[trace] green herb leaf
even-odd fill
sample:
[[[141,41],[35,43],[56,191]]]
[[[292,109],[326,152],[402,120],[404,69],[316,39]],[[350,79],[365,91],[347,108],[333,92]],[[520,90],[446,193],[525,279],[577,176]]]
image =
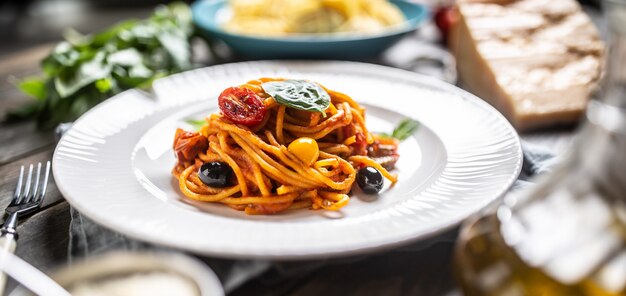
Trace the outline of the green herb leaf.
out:
[[[41,63],[44,77],[40,79],[26,79],[17,85],[20,90],[38,101],[10,112],[8,119],[19,119],[36,118],[39,128],[51,128],[62,122],[72,121],[97,104],[122,91],[132,88],[148,88],[155,79],[191,68],[191,60],[190,39],[193,34],[193,27],[190,8],[181,1],[164,6],[159,6],[151,17],[145,20],[131,20],[123,22],[95,35],[84,35],[70,29],[65,32],[66,41],[59,43]]]
[[[393,138],[390,134],[381,132],[379,134],[377,131],[376,135],[381,138]]]
[[[45,82],[45,80],[38,78],[28,78],[19,82],[18,87],[22,92],[28,95],[33,97],[39,101],[45,100],[47,93]]]
[[[142,55],[137,49],[133,48],[129,48],[121,50],[111,53],[107,58],[107,63],[114,64],[124,66],[134,66],[138,64],[142,64]]]
[[[61,97],[68,97],[80,89],[101,79],[104,79],[108,77],[110,73],[110,66],[104,63],[104,53],[99,53],[95,58],[80,65],[76,71],[63,76],[59,76],[55,78],[55,86],[57,91]]]
[[[139,21],[135,20],[127,20],[117,24],[105,31],[95,35],[90,38],[90,47],[96,48],[101,47],[113,40],[119,37],[119,34],[123,31],[128,30],[137,25]]]
[[[409,118],[405,118],[407,119],[402,120],[394,130],[391,136],[401,141],[405,140],[406,139],[412,135],[417,129],[420,125],[421,124],[417,121]]]
[[[316,83],[304,80],[286,80],[284,81],[276,81],[264,83],[261,85],[265,92],[269,94],[275,99],[277,103],[296,109],[314,112],[319,112],[325,115],[325,110],[330,106],[330,96],[321,86]]]
[[[105,79],[101,79],[95,82],[95,86],[97,90],[101,93],[106,93],[110,91],[112,87],[112,82],[111,78],[103,78]]]
[[[175,64],[179,69],[184,69],[190,67],[190,52],[188,43],[184,37],[184,32],[177,30],[170,30],[156,36],[161,44]]]
[[[208,122],[204,119],[189,119],[185,121],[185,122],[193,126],[196,131],[200,130],[202,126],[203,126]]]

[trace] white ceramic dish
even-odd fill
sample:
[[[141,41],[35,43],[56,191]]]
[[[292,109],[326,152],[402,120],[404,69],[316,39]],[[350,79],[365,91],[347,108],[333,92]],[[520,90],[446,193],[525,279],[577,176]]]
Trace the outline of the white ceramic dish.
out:
[[[515,180],[521,168],[522,156],[518,136],[506,120],[494,109],[479,99],[453,86],[409,72],[381,66],[348,62],[248,62],[209,67],[176,75],[157,81],[154,85],[155,98],[138,91],[127,91],[99,105],[80,118],[59,142],[53,158],[53,170],[57,186],[71,205],[96,222],[137,239],[208,255],[236,258],[298,259],[360,253],[399,245],[434,234],[453,226],[501,196]],[[355,194],[348,205],[339,212],[300,210],[272,216],[249,216],[219,204],[202,204],[186,201],[169,172],[175,161],[171,146],[175,127],[184,127],[186,119],[216,112],[216,97],[224,88],[263,76],[273,77],[306,78],[348,94],[367,107],[368,127],[373,131],[390,131],[402,118],[411,117],[423,123],[418,131],[400,146],[401,158],[397,165],[398,184],[375,197]]]
[[[82,285],[83,294],[85,294],[85,285],[89,285],[91,289],[106,281],[121,280],[125,283],[117,283],[118,287],[122,285],[128,290],[126,294],[131,295],[139,294],[146,295],[155,288],[155,282],[146,282],[146,278],[138,281],[137,277],[156,275],[161,281],[157,286],[162,294],[169,295],[182,295],[181,291],[170,291],[170,289],[179,288],[184,284],[184,291],[192,293],[184,293],[201,296],[224,296],[224,291],[216,274],[205,264],[193,258],[181,254],[170,252],[128,252],[116,251],[81,260],[70,265],[64,266],[54,270],[50,274],[51,278],[64,288],[70,290]],[[11,296],[27,296],[34,295],[20,287],[12,292]],[[104,295],[105,291],[98,291],[98,295]],[[128,283],[134,281],[134,286]]]

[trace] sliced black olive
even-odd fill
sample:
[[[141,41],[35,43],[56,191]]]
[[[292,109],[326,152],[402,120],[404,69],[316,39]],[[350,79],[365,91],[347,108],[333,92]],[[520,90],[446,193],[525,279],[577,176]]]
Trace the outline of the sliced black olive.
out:
[[[223,162],[209,162],[203,164],[198,172],[198,176],[202,182],[208,186],[221,188],[226,187],[230,185],[230,181],[233,174],[232,168],[227,164]]]
[[[358,172],[356,177],[357,183],[364,193],[368,194],[376,194],[382,189],[383,185],[383,177],[381,173],[374,167],[367,166],[360,169]]]

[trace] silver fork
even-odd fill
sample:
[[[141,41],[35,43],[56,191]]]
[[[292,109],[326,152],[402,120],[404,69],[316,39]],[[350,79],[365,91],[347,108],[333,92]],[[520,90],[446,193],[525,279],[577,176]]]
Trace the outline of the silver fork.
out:
[[[23,165],[21,168],[14,196],[10,203],[5,210],[8,217],[0,230],[0,248],[5,252],[15,253],[17,238],[17,219],[34,212],[39,209],[45,196],[50,170],[50,161],[47,161],[45,169],[42,176],[42,164],[38,162],[34,179],[33,180],[34,164],[29,165],[28,174],[26,180],[23,187],[25,169]],[[0,273],[0,295],[3,295],[6,282],[6,275]]]

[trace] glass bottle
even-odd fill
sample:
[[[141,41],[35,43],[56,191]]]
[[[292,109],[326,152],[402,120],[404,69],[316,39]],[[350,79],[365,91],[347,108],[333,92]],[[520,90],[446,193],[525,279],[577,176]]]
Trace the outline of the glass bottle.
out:
[[[586,115],[586,119],[572,153],[561,165],[529,191],[507,196],[500,204],[469,220],[463,225],[455,252],[455,271],[465,295],[626,295],[626,0],[607,0],[604,7],[608,22],[609,44],[607,64],[600,99],[590,101]]]

